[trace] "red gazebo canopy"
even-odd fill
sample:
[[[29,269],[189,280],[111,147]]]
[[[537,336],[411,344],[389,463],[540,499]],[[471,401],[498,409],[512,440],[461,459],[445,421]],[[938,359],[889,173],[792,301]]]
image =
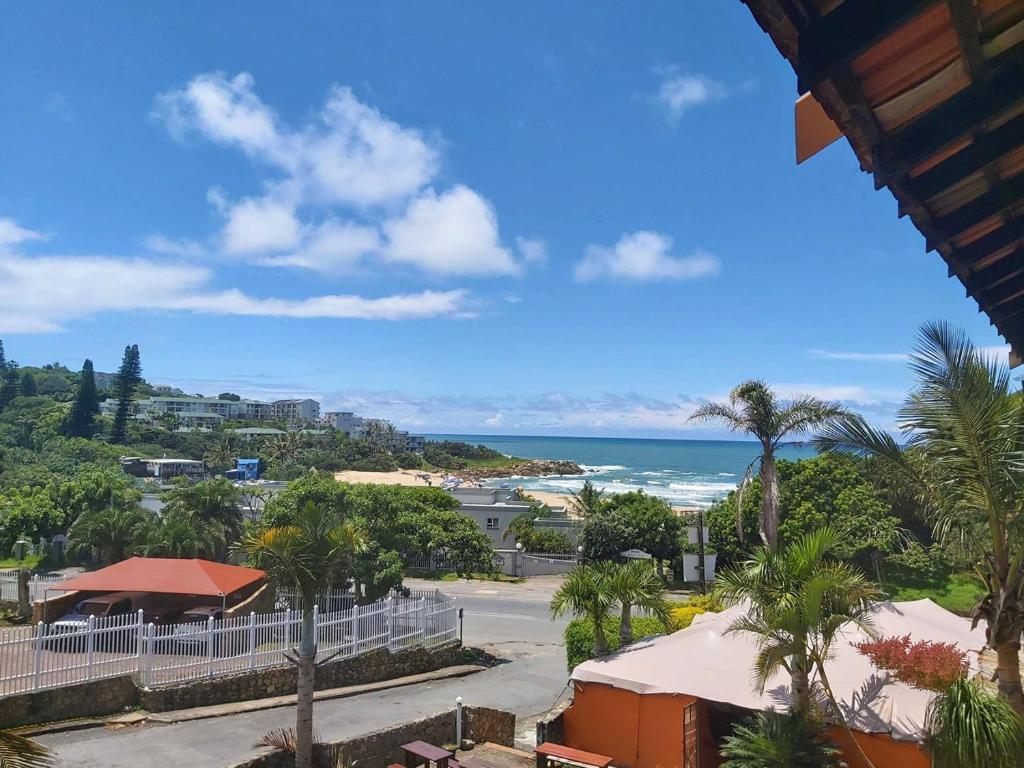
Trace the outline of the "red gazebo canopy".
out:
[[[225,564],[199,559],[182,559],[135,557],[51,586],[49,590],[117,592],[123,591],[212,596],[228,595],[263,579],[266,572],[257,569]]]

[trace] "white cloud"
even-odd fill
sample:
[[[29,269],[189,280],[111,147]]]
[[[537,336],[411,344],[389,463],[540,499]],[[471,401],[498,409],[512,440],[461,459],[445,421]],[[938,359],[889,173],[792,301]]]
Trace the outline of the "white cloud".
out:
[[[545,241],[540,239],[517,236],[515,240],[517,249],[524,263],[544,263],[547,259],[547,245]]]
[[[503,414],[498,413],[493,416],[485,420],[484,424],[488,427],[495,428],[500,427],[503,423]]]
[[[622,235],[614,246],[591,245],[586,248],[583,258],[575,267],[575,276],[578,281],[590,281],[603,278],[643,281],[692,279],[719,274],[721,264],[715,256],[700,249],[685,257],[675,257],[670,254],[673,242],[672,237],[653,231],[638,231]]]
[[[148,236],[144,242],[145,248],[153,253],[188,258],[194,258],[204,255],[206,249],[197,242],[187,239],[172,239],[160,233],[155,233]]]
[[[364,257],[379,251],[381,244],[379,233],[375,228],[348,222],[328,220],[316,227],[305,240],[301,248],[292,253],[285,255],[269,257],[259,262],[266,266],[297,266],[328,273],[352,271]]]
[[[13,219],[0,217],[0,252],[2,252],[6,247],[28,241],[37,240],[43,240],[47,238],[43,233],[23,228],[17,225]]]
[[[430,182],[438,166],[437,153],[417,131],[403,127],[357,99],[350,88],[335,86],[330,90],[318,120],[296,130],[283,124],[276,113],[257,96],[252,76],[244,72],[229,80],[222,72],[199,75],[182,88],[158,96],[155,114],[175,137],[182,138],[193,131],[214,142],[239,148],[250,156],[284,172],[288,178],[286,186],[305,200],[365,206],[399,202]]]
[[[426,291],[369,298],[355,295],[322,295],[296,299],[250,296],[236,289],[212,290],[213,271],[199,265],[147,259],[76,255],[25,256],[9,252],[0,252],[0,333],[58,332],[66,322],[109,312],[144,311],[183,311],[212,314],[275,317],[401,320],[419,318],[473,316],[466,290]],[[14,230],[6,228],[8,238]]]
[[[440,192],[430,187],[441,165],[438,150],[420,131],[395,122],[342,86],[332,86],[316,119],[292,128],[256,94],[253,77],[245,72],[230,78],[220,72],[197,76],[184,86],[158,96],[153,114],[180,140],[191,134],[240,150],[255,161],[277,172],[264,180],[262,195],[232,203],[219,188],[210,189],[207,200],[227,219],[220,239],[227,255],[259,254],[263,265],[300,267],[325,272],[348,271],[368,260],[413,266],[437,275],[505,275],[518,273],[523,263],[543,261],[547,251],[542,240],[517,238],[520,261],[500,242],[496,211],[481,194],[461,184]]]
[[[691,108],[722,99],[728,95],[728,90],[724,85],[700,74],[681,73],[677,67],[662,67],[655,70],[660,79],[656,99],[670,122],[675,123]]]
[[[806,349],[807,355],[813,358],[835,360],[863,362],[907,362],[908,354],[902,353],[858,352],[833,351],[817,349]]]
[[[517,294],[513,293],[509,293],[504,296],[504,300],[508,303],[513,304],[518,304],[523,301],[522,297]]]
[[[429,188],[412,201],[403,215],[385,222],[382,229],[387,239],[383,254],[387,260],[412,265],[436,274],[489,275],[517,274],[521,269],[508,250],[501,245],[498,232],[497,218],[491,205],[474,191],[462,185],[458,185],[451,190],[439,195]]]
[[[223,248],[228,255],[240,255],[257,254],[294,248],[299,244],[301,237],[301,226],[292,207],[269,197],[257,198],[247,198],[229,208],[223,234]]]

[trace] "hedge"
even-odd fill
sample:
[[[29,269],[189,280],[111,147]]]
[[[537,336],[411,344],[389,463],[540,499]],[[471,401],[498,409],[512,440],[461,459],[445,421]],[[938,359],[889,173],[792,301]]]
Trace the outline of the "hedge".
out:
[[[709,611],[718,612],[723,607],[706,596],[694,595],[685,602],[674,604],[670,610],[670,624],[666,627],[656,618],[644,616],[632,616],[631,621],[634,639],[639,640],[646,637],[662,635],[688,627],[692,622],[695,615]],[[564,634],[567,662],[569,671],[582,662],[594,657],[594,637],[592,621],[585,617],[578,617],[569,622]],[[602,621],[609,651],[613,651],[619,649],[619,630],[620,620],[618,616],[610,615]]]

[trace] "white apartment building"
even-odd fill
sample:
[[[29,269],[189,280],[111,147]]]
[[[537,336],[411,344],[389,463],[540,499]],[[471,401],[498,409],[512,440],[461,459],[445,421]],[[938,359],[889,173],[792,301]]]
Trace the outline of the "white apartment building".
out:
[[[262,421],[278,419],[293,423],[315,422],[319,414],[319,402],[309,399],[276,401],[271,403],[247,399],[235,400],[201,397],[157,395],[133,402],[133,417],[141,419],[153,419],[162,414],[169,413],[176,415],[183,427],[212,427],[226,420],[253,420]],[[117,409],[117,400],[109,399],[100,404],[101,413],[113,416]]]
[[[377,424],[382,435],[387,435],[392,425],[387,420],[360,417],[351,412],[341,412],[334,411],[325,413],[320,422],[341,432],[350,438],[357,439],[365,436],[369,425]],[[395,430],[389,448],[394,451],[411,451],[419,453],[424,450],[426,440],[424,436],[410,433],[403,430]]]

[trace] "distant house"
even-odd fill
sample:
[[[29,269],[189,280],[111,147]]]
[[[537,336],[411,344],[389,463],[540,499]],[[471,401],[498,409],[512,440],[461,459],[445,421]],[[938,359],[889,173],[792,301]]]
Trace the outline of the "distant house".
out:
[[[514,537],[504,541],[502,535],[514,518],[538,506],[535,502],[519,501],[514,489],[459,487],[449,491],[460,503],[459,511],[473,519],[481,531],[488,535],[495,549],[513,547],[517,543]],[[551,517],[537,519],[534,527],[549,527],[563,532],[574,542],[577,534],[576,527],[562,507],[553,507]]]
[[[311,423],[316,421],[320,414],[320,406],[318,401],[308,398],[303,399],[291,399],[274,401],[270,405],[270,418],[288,423]]]
[[[200,461],[172,458],[156,458],[122,457],[121,461],[122,467],[126,473],[138,477],[147,477],[165,480],[183,476],[194,479],[202,478],[205,471],[204,463]]]
[[[390,435],[391,443],[388,447],[393,451],[409,451],[419,453],[424,452],[426,439],[423,435],[413,434],[403,430],[390,431],[393,426],[386,420],[361,417],[352,412],[331,411],[324,414],[321,423],[338,431],[353,439],[363,438],[367,433],[370,425],[378,425],[382,435]]]

